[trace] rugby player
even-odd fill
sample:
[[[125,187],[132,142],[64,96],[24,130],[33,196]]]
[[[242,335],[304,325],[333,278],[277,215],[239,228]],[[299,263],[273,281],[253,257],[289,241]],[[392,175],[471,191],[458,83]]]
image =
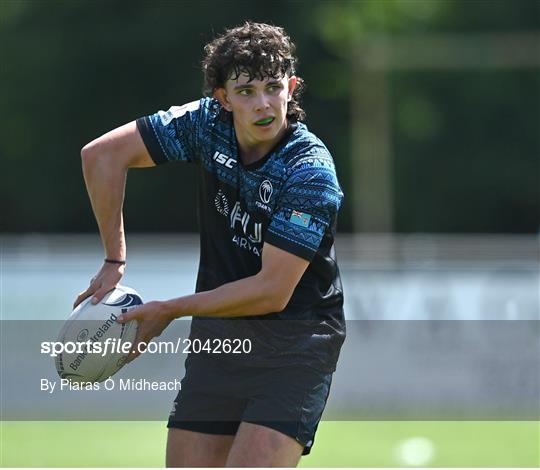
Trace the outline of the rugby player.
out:
[[[309,454],[325,404],[345,333],[342,288],[334,251],[335,220],[343,197],[336,175],[333,159],[324,144],[308,130],[299,100],[303,81],[296,74],[295,46],[282,28],[250,21],[228,31],[206,45],[203,63],[205,98],[144,117],[116,129],[87,144],[81,151],[84,177],[105,250],[105,262],[75,304],[90,296],[95,304],[120,281],[125,269],[126,253],[122,209],[127,169],[185,161],[196,166],[199,181],[200,263],[195,294],[164,301],[152,301],[124,315],[120,321],[139,320],[138,341],[147,342],[159,334],[176,318],[192,315],[191,338],[214,343],[230,339],[250,339],[250,353],[236,354],[190,353],[186,361],[186,373],[168,422],[167,465],[174,467],[217,466],[296,467],[302,454]]]

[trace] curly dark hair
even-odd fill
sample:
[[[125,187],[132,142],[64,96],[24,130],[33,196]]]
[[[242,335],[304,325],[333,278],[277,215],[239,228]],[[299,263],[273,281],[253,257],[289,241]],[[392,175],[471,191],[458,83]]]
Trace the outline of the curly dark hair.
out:
[[[295,54],[295,45],[286,34],[283,28],[262,23],[247,21],[241,26],[226,30],[225,33],[213,40],[204,47],[205,56],[202,62],[202,67],[204,75],[204,94],[211,97],[217,88],[224,88],[226,82],[229,78],[236,79],[243,73],[248,74],[250,81],[256,78],[262,80],[269,77],[279,79],[286,75],[290,76],[295,74],[298,60]],[[297,76],[297,85],[288,104],[287,115],[292,120],[305,120],[305,112],[300,106],[300,97],[304,87],[304,81]]]

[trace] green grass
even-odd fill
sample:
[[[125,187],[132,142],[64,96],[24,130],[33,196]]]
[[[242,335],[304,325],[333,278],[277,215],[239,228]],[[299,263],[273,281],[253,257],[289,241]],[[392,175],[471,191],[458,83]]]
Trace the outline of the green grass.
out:
[[[405,465],[397,456],[396,449],[400,442],[411,437],[423,437],[429,439],[434,447],[433,459],[428,465],[438,467],[539,467],[540,427],[539,422],[422,422],[407,421],[393,422],[379,422],[327,421],[320,424],[315,445],[311,454],[301,460],[300,467],[387,467]],[[164,465],[164,453],[166,433],[165,423],[159,422],[2,422],[1,430],[0,466],[8,467],[159,467]]]
[[[402,466],[406,464],[395,454],[399,443],[413,437],[424,437],[430,440],[434,447],[434,454],[429,466],[438,467],[538,467],[540,463],[539,456],[540,440],[539,436],[540,422],[497,422],[493,421],[473,422],[426,421],[362,422],[323,422],[317,433],[316,442],[311,455],[302,460],[301,466],[306,467],[316,466],[321,467],[333,466],[338,467],[383,467]]]

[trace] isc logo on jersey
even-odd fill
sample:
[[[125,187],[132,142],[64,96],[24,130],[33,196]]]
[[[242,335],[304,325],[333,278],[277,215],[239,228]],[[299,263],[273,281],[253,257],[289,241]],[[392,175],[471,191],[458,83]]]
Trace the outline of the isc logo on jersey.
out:
[[[232,169],[236,165],[237,161],[234,159],[226,155],[221,153],[218,151],[216,151],[213,156],[213,160],[220,164],[221,164],[228,168]]]

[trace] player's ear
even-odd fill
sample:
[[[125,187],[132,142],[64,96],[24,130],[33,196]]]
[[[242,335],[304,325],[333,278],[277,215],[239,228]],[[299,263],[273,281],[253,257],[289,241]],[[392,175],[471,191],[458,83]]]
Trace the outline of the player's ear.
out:
[[[293,75],[294,76],[289,77],[288,82],[288,101],[291,101],[294,90],[296,88],[297,84],[297,77]]]
[[[223,88],[216,88],[214,91],[214,98],[216,98],[225,109],[231,113],[232,109],[229,102],[226,90]]]

